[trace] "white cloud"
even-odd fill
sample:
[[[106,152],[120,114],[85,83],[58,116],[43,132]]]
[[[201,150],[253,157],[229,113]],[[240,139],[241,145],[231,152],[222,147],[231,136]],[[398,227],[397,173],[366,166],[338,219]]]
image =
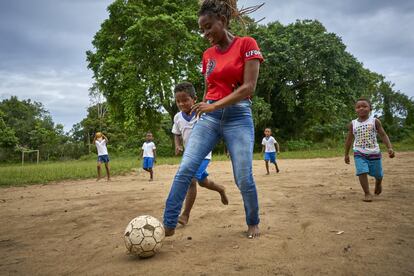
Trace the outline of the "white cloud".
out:
[[[83,73],[68,71],[58,71],[49,69],[30,73],[16,73],[4,71],[0,71],[0,99],[5,99],[11,96],[18,96],[19,99],[30,99],[36,101],[41,102],[51,114],[55,123],[62,123],[67,131],[71,128],[73,124],[82,120],[86,115],[86,109],[89,105],[88,90],[92,82],[90,77],[90,73],[84,72]]]

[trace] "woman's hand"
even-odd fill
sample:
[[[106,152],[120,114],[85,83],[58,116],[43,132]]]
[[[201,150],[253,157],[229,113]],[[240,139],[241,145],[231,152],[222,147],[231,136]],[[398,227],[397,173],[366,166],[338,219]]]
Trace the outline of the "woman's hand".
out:
[[[203,113],[207,113],[212,112],[216,110],[216,107],[214,103],[210,104],[204,102],[200,102],[192,106],[191,112],[196,112],[197,116],[199,116]]]

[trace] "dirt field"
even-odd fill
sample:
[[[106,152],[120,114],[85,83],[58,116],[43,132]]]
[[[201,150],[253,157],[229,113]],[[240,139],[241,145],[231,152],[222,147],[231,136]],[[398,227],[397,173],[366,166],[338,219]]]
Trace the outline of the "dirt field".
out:
[[[165,199],[177,166],[159,166],[155,168],[155,182],[149,183],[144,172],[115,178],[109,183],[90,180],[14,188],[0,189],[0,275],[236,275],[414,275],[414,153],[399,153],[394,160],[384,157],[384,183],[383,194],[370,203],[362,202],[362,191],[354,174],[353,164],[346,166],[341,158],[302,160],[279,160],[281,173],[266,176],[263,161],[254,161],[254,171],[260,199],[262,237],[250,241],[245,236],[244,212],[240,195],[233,181],[230,162],[213,162],[209,169],[211,178],[225,185],[230,201],[228,206],[221,205],[218,194],[200,188],[189,225],[177,229],[175,237],[164,239],[164,246],[161,253],[150,259],[139,259],[127,255],[122,236],[127,223],[135,216],[149,214],[161,219]]]

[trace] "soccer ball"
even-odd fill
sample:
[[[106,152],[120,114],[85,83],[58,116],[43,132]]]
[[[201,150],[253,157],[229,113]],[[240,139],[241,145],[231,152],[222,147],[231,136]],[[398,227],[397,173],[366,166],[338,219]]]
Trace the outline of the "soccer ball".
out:
[[[162,242],[165,236],[165,231],[163,225],[155,218],[151,216],[147,215],[143,215],[135,218],[130,221],[126,228],[124,235],[124,239],[127,250],[132,254],[143,258],[150,257],[154,255],[159,252],[162,247]]]

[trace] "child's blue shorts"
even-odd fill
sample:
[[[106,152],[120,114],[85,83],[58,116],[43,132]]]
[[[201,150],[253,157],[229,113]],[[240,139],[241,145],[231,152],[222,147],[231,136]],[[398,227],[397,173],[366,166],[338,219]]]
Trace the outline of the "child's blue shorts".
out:
[[[109,160],[109,156],[107,155],[100,155],[99,157],[98,155],[98,160],[96,160],[100,163],[107,163],[111,160]]]
[[[151,169],[153,167],[154,159],[153,157],[144,157],[143,162],[143,168],[146,169]]]
[[[276,162],[276,158],[277,156],[276,152],[265,152],[264,155],[264,159],[265,161],[269,161],[269,159],[271,163],[275,163]]]
[[[204,159],[201,164],[196,173],[194,177],[198,180],[196,181],[201,181],[203,180],[209,175],[207,171],[207,168],[210,162],[210,159]]]
[[[371,176],[376,178],[377,179],[382,179],[383,177],[382,161],[381,158],[377,159],[369,159],[365,157],[361,156],[357,155],[359,156],[354,156],[356,171],[356,175],[358,176],[362,174],[367,173]]]

